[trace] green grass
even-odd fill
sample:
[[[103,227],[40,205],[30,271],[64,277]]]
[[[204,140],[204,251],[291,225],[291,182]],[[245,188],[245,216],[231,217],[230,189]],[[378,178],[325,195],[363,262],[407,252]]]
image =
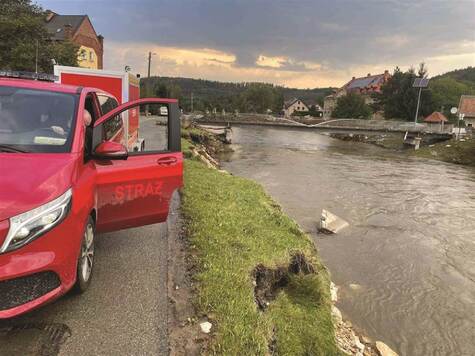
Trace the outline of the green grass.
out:
[[[275,339],[275,349],[278,355],[340,355],[335,345],[333,324],[331,318],[328,273],[319,260],[313,244],[309,237],[302,232],[297,224],[283,213],[278,205],[266,194],[261,186],[255,182],[209,169],[198,161],[187,159],[185,163],[185,187],[183,193],[182,209],[191,246],[191,251],[196,257],[197,306],[200,313],[208,315],[213,323],[213,335],[207,353],[225,355],[269,355],[269,343]],[[259,311],[255,303],[252,270],[261,263],[270,268],[287,265],[292,254],[298,251],[302,251],[318,273],[305,275],[292,275],[289,285],[283,289],[265,311]],[[184,151],[189,150],[190,142],[183,140]]]
[[[435,144],[433,147],[426,146],[422,147],[418,150],[413,152],[414,155],[421,157],[440,160],[443,161],[458,164],[471,166],[475,166],[475,138],[470,140],[462,141],[451,140]],[[446,146],[450,144],[450,148]]]

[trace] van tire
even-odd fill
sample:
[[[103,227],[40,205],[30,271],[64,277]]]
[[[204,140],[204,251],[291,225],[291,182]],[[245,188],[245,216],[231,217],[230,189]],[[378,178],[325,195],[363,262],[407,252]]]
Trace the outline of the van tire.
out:
[[[89,216],[84,228],[83,236],[81,241],[81,245],[78,258],[76,272],[76,282],[73,288],[74,291],[79,294],[84,293],[88,288],[91,282],[93,269],[94,269],[94,248],[95,228],[95,224],[93,218]]]

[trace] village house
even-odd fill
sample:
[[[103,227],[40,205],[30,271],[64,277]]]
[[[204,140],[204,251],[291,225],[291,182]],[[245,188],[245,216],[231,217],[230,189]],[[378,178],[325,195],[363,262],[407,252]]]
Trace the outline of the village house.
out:
[[[296,98],[294,98],[285,102],[284,103],[283,111],[284,113],[284,117],[288,117],[292,116],[295,112],[307,112],[309,111],[309,107],[301,100]]]
[[[375,75],[367,74],[367,76],[358,78],[354,77],[350,81],[330,95],[324,98],[324,109],[323,107],[324,117],[330,118],[336,105],[338,98],[349,93],[355,93],[363,96],[365,100],[366,104],[372,104],[374,101],[372,94],[381,92],[382,85],[388,81],[391,76],[387,69],[384,73]]]
[[[451,132],[453,127],[453,124],[448,124],[448,119],[440,112],[435,111],[424,119],[424,121],[428,126],[429,130],[435,132]]]
[[[475,96],[471,95],[462,95],[460,100],[458,109],[458,113],[464,115],[464,120],[466,127],[470,129],[468,130],[472,130],[475,126]]]
[[[95,69],[103,69],[103,36],[97,34],[88,16],[86,15],[59,15],[49,10],[46,11],[45,26],[53,41],[62,41],[69,40],[76,44],[80,47],[78,54],[78,63],[80,67]]]

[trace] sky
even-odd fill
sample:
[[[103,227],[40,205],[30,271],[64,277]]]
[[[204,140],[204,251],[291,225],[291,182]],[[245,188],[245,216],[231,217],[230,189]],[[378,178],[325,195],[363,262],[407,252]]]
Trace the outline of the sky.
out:
[[[148,52],[153,52],[151,70],[152,75],[188,77],[222,81],[245,82],[268,82],[288,87],[307,88],[341,86],[353,77],[392,71],[397,66],[404,70],[425,61],[431,76],[467,66],[475,66],[475,0],[233,0],[37,0],[38,5],[61,14],[88,14],[97,33],[105,37],[104,69],[121,70],[128,64],[134,72],[146,75]]]

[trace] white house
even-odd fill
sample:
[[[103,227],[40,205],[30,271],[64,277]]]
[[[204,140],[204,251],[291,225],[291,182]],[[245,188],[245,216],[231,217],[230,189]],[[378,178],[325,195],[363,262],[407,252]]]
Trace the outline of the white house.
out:
[[[290,117],[295,112],[305,112],[309,111],[309,107],[301,100],[296,98],[291,99],[291,100],[284,102],[284,107],[283,109],[285,118],[286,117]]]

